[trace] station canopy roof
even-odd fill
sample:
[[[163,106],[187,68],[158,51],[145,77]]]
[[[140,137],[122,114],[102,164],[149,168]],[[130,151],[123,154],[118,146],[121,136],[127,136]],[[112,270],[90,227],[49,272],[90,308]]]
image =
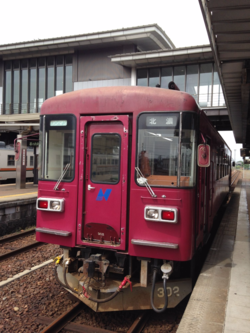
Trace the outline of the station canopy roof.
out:
[[[214,56],[215,61],[217,65],[220,78],[227,106],[231,124],[234,133],[235,139],[237,143],[243,143],[243,147],[250,147],[250,0],[199,0]]]
[[[29,41],[11,44],[0,45],[0,56],[3,60],[27,57],[32,57],[44,55],[51,55],[63,53],[64,54],[73,52],[77,49],[89,49],[113,46],[132,44],[136,45],[139,51],[143,51],[175,48],[175,46],[165,32],[156,24],[148,25],[122,29],[100,32],[63,37]]]
[[[73,53],[79,49],[85,50],[128,45],[134,44],[139,52],[137,53],[148,51],[173,49],[176,47],[171,40],[163,30],[156,24],[152,24],[148,25],[94,33],[82,34],[78,35],[37,40],[20,42],[11,44],[0,45],[0,59],[4,60],[19,59],[30,57],[34,57],[55,55]],[[5,115],[0,115],[0,129],[7,129],[17,131],[25,126],[34,126],[39,125],[39,114],[32,114]],[[20,128],[17,127],[19,123]]]
[[[210,45],[203,45],[201,46],[188,47],[171,49],[159,50],[135,53],[115,55],[111,56],[111,61],[118,64],[129,67],[145,67],[157,65],[167,65],[182,64],[195,63],[207,61],[213,61],[213,53]]]

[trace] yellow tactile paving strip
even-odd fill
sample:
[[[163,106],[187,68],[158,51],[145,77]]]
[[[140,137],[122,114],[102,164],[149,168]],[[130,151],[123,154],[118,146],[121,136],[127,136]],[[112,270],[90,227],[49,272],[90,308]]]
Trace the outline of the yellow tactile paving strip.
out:
[[[33,183],[27,183],[25,189],[16,189],[16,185],[14,184],[8,184],[0,185],[0,203],[7,202],[9,202],[17,200],[35,198],[37,197],[37,185],[33,185]]]

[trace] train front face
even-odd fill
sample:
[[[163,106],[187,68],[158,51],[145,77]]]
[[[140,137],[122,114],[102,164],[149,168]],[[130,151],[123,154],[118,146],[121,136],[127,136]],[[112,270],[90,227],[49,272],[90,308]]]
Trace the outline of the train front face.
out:
[[[194,252],[196,173],[197,113],[191,112],[146,110],[146,112],[90,116],[66,114],[46,114],[41,117],[41,147],[40,176],[37,206],[37,240],[62,245],[64,256],[57,258],[57,276],[62,285],[82,301],[96,311],[109,311],[175,307],[191,290],[191,260]],[[132,293],[129,287],[132,282]]]

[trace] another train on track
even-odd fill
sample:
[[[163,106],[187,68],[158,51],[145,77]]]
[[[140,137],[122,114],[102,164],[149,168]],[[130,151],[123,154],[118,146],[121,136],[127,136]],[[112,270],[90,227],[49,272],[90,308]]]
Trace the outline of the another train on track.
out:
[[[16,165],[15,156],[14,145],[6,145],[4,141],[0,141],[0,184],[9,181],[15,181],[16,177]],[[34,166],[34,157],[33,148],[28,147],[27,151],[26,172],[26,180],[32,181],[34,177],[34,172],[33,174]]]
[[[153,308],[157,312],[163,311],[168,307],[174,307],[191,292],[196,257],[207,241],[214,225],[214,218],[229,192],[231,176],[231,151],[227,145],[189,94],[179,91],[145,87],[109,87],[82,90],[65,94],[45,101],[41,110],[40,162],[37,207],[37,240],[60,245],[63,249],[63,256],[56,258],[56,275],[59,282],[74,295],[96,311],[109,311],[147,309]]]

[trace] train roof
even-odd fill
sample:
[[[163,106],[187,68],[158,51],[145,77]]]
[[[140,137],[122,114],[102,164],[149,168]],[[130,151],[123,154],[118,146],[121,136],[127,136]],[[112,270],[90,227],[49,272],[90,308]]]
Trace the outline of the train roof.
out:
[[[196,103],[193,97],[185,92],[159,88],[132,86],[120,86],[116,87],[107,87],[84,89],[68,93],[48,99],[43,103],[40,114],[44,114],[73,113],[76,115],[81,114],[94,114],[127,113],[139,113],[145,111],[164,111],[168,110],[177,111],[194,111],[198,112],[199,108]]]

